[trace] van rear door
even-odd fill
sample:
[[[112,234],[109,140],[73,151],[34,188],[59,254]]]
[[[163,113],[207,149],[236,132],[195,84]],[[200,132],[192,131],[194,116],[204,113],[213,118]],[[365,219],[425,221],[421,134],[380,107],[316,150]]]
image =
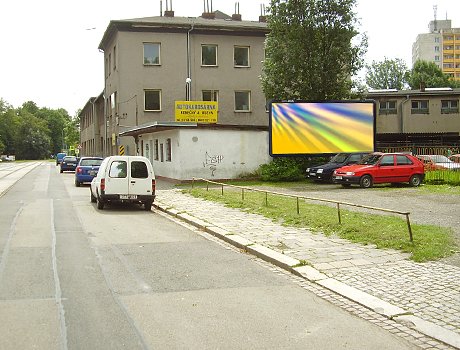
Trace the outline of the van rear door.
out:
[[[105,194],[118,194],[129,195],[128,163],[126,159],[120,159],[114,158],[107,166],[107,173],[105,187]]]
[[[129,166],[130,170],[129,175],[129,195],[153,195],[152,190],[152,179],[153,175],[152,172],[151,165],[147,163],[144,159],[134,158],[129,160]]]

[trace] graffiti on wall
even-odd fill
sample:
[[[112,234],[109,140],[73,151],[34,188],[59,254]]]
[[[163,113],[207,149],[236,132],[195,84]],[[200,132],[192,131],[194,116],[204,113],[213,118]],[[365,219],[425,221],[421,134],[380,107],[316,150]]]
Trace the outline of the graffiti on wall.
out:
[[[217,165],[221,163],[224,158],[224,156],[222,155],[218,155],[210,156],[207,151],[205,154],[205,160],[203,164],[203,167],[208,167],[211,171],[211,176],[214,176],[214,174],[217,169]]]

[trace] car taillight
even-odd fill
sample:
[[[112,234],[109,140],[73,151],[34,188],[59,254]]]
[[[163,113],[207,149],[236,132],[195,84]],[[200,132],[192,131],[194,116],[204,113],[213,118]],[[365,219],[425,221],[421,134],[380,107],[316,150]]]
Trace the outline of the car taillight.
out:
[[[154,193],[156,188],[156,184],[155,179],[152,179],[152,193]]]
[[[104,191],[105,189],[105,179],[101,179],[101,190]]]
[[[78,173],[82,173],[82,169],[79,167],[77,167],[77,171]]]

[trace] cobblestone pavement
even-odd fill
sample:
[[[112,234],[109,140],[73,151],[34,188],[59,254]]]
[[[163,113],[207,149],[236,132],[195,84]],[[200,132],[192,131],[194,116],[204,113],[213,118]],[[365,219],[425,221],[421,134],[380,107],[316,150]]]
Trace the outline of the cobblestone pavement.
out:
[[[460,268],[438,262],[417,263],[407,259],[409,255],[397,251],[377,249],[373,246],[356,244],[339,238],[327,237],[320,233],[308,230],[284,226],[262,216],[227,207],[215,202],[207,201],[184,194],[175,189],[157,190],[157,201],[163,205],[188,214],[234,234],[299,260],[304,260],[311,264],[314,268],[332,278],[403,309],[408,313],[449,330],[460,337]]]

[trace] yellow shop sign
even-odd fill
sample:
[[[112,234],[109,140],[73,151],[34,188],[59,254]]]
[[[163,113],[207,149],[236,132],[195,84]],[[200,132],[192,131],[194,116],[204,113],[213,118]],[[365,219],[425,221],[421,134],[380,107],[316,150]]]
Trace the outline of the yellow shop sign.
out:
[[[185,122],[208,123],[217,123],[217,101],[175,101],[175,122]]]

